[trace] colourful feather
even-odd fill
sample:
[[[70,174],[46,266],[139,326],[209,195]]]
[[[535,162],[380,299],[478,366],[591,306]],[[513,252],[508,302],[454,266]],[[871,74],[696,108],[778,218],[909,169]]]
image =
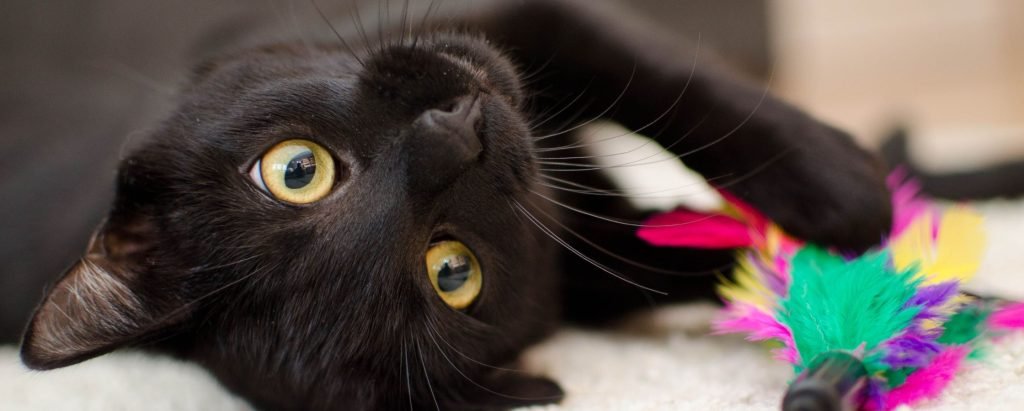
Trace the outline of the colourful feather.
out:
[[[712,324],[715,333],[744,333],[751,341],[777,341],[783,347],[775,350],[775,357],[794,365],[798,371],[837,350],[859,357],[870,376],[867,386],[868,409],[883,410],[937,396],[951,380],[965,358],[974,358],[982,343],[995,332],[1024,328],[1024,304],[1003,304],[973,299],[960,293],[960,286],[970,280],[980,265],[985,243],[981,216],[963,206],[942,210],[918,197],[919,185],[896,171],[888,180],[893,193],[894,227],[885,248],[854,258],[796,241],[749,206],[725,192],[728,207],[720,214],[704,214],[678,210],[648,220],[655,226],[642,228],[640,237],[655,245],[719,248],[744,245],[753,249],[741,255],[732,280],[724,280],[719,288],[726,306]]]
[[[988,321],[989,326],[995,329],[1004,331],[1013,330],[1024,330],[1024,303],[1013,303],[999,309],[992,313]]]
[[[901,405],[912,405],[924,399],[937,397],[950,383],[970,350],[965,347],[954,346],[947,349],[935,356],[931,363],[913,372],[898,386],[888,392],[885,401],[885,409],[893,409]]]
[[[665,213],[656,215],[647,220],[637,233],[640,238],[655,246],[718,249],[727,249],[748,247],[753,244],[750,228],[746,223],[728,215],[703,213],[682,209],[678,209]]]
[[[850,262],[817,247],[807,246],[793,258],[792,281],[788,298],[782,301],[778,314],[780,322],[788,326],[792,332],[796,348],[802,359],[814,358],[823,353],[834,350],[854,351],[860,349],[870,353],[875,351],[882,343],[906,329],[921,310],[919,306],[907,306],[920,282],[913,270],[895,271],[889,267],[889,253],[884,251],[869,253]],[[865,363],[871,375],[887,368],[880,360]]]
[[[906,170],[902,169],[897,169],[890,174],[886,180],[892,194],[893,212],[893,221],[892,236],[896,236],[900,234],[923,214],[932,210],[932,206],[927,202],[921,199],[919,195],[921,187],[918,182],[908,179],[908,174]]]
[[[981,215],[962,207],[955,207],[943,213],[938,228],[934,228],[931,213],[925,213],[914,221],[888,245],[892,252],[894,264],[900,270],[907,270],[913,265],[918,265],[920,274],[925,279],[925,283],[936,283],[956,280],[962,283],[970,280],[980,265],[985,245],[985,238]],[[934,232],[938,234],[936,239]]]

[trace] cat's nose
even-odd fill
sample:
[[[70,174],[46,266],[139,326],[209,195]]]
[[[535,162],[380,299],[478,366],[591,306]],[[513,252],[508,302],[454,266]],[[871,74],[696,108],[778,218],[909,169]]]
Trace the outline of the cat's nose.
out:
[[[413,124],[414,130],[408,141],[409,176],[416,189],[431,189],[446,185],[476,161],[481,155],[483,148],[478,129],[482,119],[481,100],[480,95],[467,95],[455,99],[422,113]]]
[[[480,140],[477,134],[477,126],[481,117],[480,99],[479,95],[460,97],[437,108],[428,110],[421,115],[417,122],[421,132],[437,136],[445,139],[441,144],[450,145],[449,149],[455,151],[449,153],[463,157],[477,157],[482,149]]]

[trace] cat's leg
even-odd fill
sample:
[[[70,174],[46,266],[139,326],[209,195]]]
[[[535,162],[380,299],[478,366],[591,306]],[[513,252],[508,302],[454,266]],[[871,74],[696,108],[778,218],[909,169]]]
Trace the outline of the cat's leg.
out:
[[[862,250],[881,241],[891,223],[891,208],[881,163],[854,143],[848,135],[824,124],[769,94],[766,87],[745,82],[712,60],[711,53],[663,33],[626,14],[594,7],[594,2],[576,4],[571,1],[523,1],[470,23],[510,52],[523,67],[534,71],[532,87],[546,91],[536,99],[543,100],[545,96],[585,96],[586,108],[565,110],[558,121],[604,117],[647,133],[705,177],[717,177],[720,185],[761,210],[795,236],[845,249]]]

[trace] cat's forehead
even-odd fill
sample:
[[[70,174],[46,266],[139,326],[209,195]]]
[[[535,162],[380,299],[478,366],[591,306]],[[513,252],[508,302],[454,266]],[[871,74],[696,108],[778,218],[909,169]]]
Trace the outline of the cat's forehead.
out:
[[[520,98],[518,78],[511,63],[484,39],[465,35],[454,36],[443,35],[410,42],[369,46],[362,52],[337,44],[282,43],[250,49],[226,55],[200,64],[194,71],[189,92],[199,94],[223,94],[238,93],[275,87],[283,89],[302,81],[329,80],[361,83],[372,94],[387,99],[397,99],[399,103],[416,104],[415,96],[467,93],[471,88],[483,88],[497,94],[506,95],[515,106]],[[405,98],[413,101],[400,101]]]
[[[483,93],[498,97],[509,109],[518,107],[521,100],[518,77],[512,63],[483,39],[470,36],[439,36],[412,43],[368,47],[366,52],[354,52],[339,44],[313,45],[300,42],[260,47],[225,56],[202,64],[196,71],[170,127],[183,131],[184,138],[199,150],[217,149],[240,159],[251,158],[283,138],[308,138],[363,159],[376,156],[389,138],[401,134],[425,111],[442,106],[461,97]]]

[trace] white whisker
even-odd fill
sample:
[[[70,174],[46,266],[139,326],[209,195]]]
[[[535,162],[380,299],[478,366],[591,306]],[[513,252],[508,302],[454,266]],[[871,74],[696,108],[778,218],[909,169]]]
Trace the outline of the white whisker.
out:
[[[515,200],[511,200],[510,205],[515,211],[517,209],[539,229],[569,251],[601,270],[627,283],[642,289],[662,295],[666,295],[668,293],[639,284],[625,276],[614,271],[586,255],[570,245],[570,244],[558,236],[542,223],[525,208],[522,204]]]

